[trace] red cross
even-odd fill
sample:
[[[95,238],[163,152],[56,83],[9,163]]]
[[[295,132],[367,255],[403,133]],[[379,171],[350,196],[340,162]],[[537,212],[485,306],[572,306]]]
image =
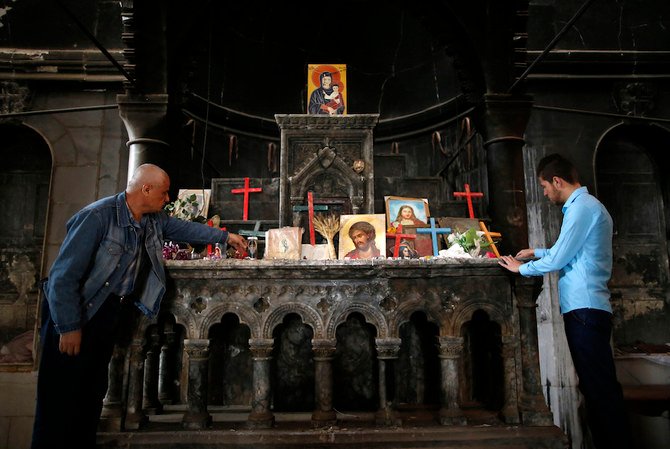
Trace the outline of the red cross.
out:
[[[210,256],[211,256],[212,252],[212,246],[213,245],[209,244],[207,246],[207,255]],[[208,219],[207,224],[209,227],[213,227],[213,221]]]
[[[415,239],[417,234],[402,234],[402,225],[398,225],[397,229],[395,233],[387,233],[386,236],[388,238],[395,238],[395,242],[393,256],[395,258],[399,257],[399,250],[400,244],[402,239]]]
[[[313,192],[308,191],[308,217],[309,225],[310,239],[310,243],[313,247],[315,244],[315,232],[313,220],[314,218],[314,211]]]
[[[232,189],[230,193],[236,194],[243,193],[244,196],[243,220],[248,220],[249,197],[249,193],[262,192],[262,188],[249,188],[249,178],[245,176],[244,180],[245,180],[244,188]]]
[[[466,197],[468,205],[469,218],[473,219],[475,218],[474,213],[472,202],[472,198],[476,197],[479,198],[483,197],[483,193],[479,192],[471,192],[469,184],[464,184],[465,192],[455,192],[453,193],[455,197]]]

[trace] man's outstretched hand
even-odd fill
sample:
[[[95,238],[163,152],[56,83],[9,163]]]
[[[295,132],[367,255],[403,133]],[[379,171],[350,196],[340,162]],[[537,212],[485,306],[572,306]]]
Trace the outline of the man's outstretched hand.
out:
[[[503,267],[512,272],[517,273],[519,272],[519,268],[522,263],[510,255],[505,256],[501,256],[498,263]]]

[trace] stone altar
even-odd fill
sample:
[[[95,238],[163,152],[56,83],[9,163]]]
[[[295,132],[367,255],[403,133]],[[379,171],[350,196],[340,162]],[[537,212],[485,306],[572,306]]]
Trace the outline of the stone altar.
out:
[[[362,430],[358,438],[370,438],[368,447],[389,428],[385,447],[406,437],[393,436],[399,428],[421,425],[423,438],[444,442],[441,447],[456,447],[475,434],[483,446],[514,442],[515,447],[565,447],[564,435],[553,424],[541,391],[535,315],[536,280],[507,275],[494,260],[438,260],[274,261],[227,260],[167,261],[167,270],[173,283],[156,320],[141,319],[128,345],[119,345],[110,366],[110,383],[103,414],[100,442],[106,447],[148,447],[169,441],[168,447],[200,447],[220,445],[234,434],[237,447],[280,446],[290,439],[292,447],[330,447],[317,436],[326,429],[338,443],[347,445],[349,430],[340,435],[337,429],[353,419]],[[373,385],[373,404],[346,399],[360,382],[356,376],[341,383],[343,360],[353,360],[368,338],[371,350],[363,365]],[[425,380],[424,395],[406,394],[416,375]],[[300,401],[286,400],[296,392],[306,391]],[[283,351],[292,342],[298,344],[291,350]],[[444,428],[472,430],[444,432]],[[230,375],[230,369],[239,369],[238,376]],[[224,390],[216,398],[209,393]],[[240,441],[241,430],[248,436]]]

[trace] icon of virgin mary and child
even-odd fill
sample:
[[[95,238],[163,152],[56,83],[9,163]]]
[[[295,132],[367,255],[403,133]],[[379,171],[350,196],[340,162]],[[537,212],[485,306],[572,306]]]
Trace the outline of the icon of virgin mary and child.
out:
[[[345,109],[344,101],[340,90],[340,86],[337,82],[333,82],[333,78],[332,73],[328,71],[324,71],[319,75],[320,86],[313,91],[309,100],[308,110],[310,114],[342,115]]]

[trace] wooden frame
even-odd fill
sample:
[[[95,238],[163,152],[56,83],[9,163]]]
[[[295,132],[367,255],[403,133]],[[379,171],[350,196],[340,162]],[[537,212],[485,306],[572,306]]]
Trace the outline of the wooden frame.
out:
[[[341,229],[339,234],[338,257],[340,259],[350,258],[351,259],[359,259],[378,257],[386,257],[386,245],[385,218],[385,214],[360,214],[358,215],[343,215],[340,217]],[[353,225],[365,228],[374,229],[374,246],[369,248],[375,255],[371,257],[362,257],[358,254],[362,248],[357,248],[350,235],[350,231]],[[362,222],[366,224],[357,225]]]
[[[410,226],[420,227],[427,225],[430,214],[428,200],[424,198],[418,198],[391,196],[384,196],[385,201],[387,222],[387,228],[397,228],[398,223],[403,225],[403,227]],[[401,211],[407,211],[411,209],[412,216],[403,218],[401,223],[399,220]]]

